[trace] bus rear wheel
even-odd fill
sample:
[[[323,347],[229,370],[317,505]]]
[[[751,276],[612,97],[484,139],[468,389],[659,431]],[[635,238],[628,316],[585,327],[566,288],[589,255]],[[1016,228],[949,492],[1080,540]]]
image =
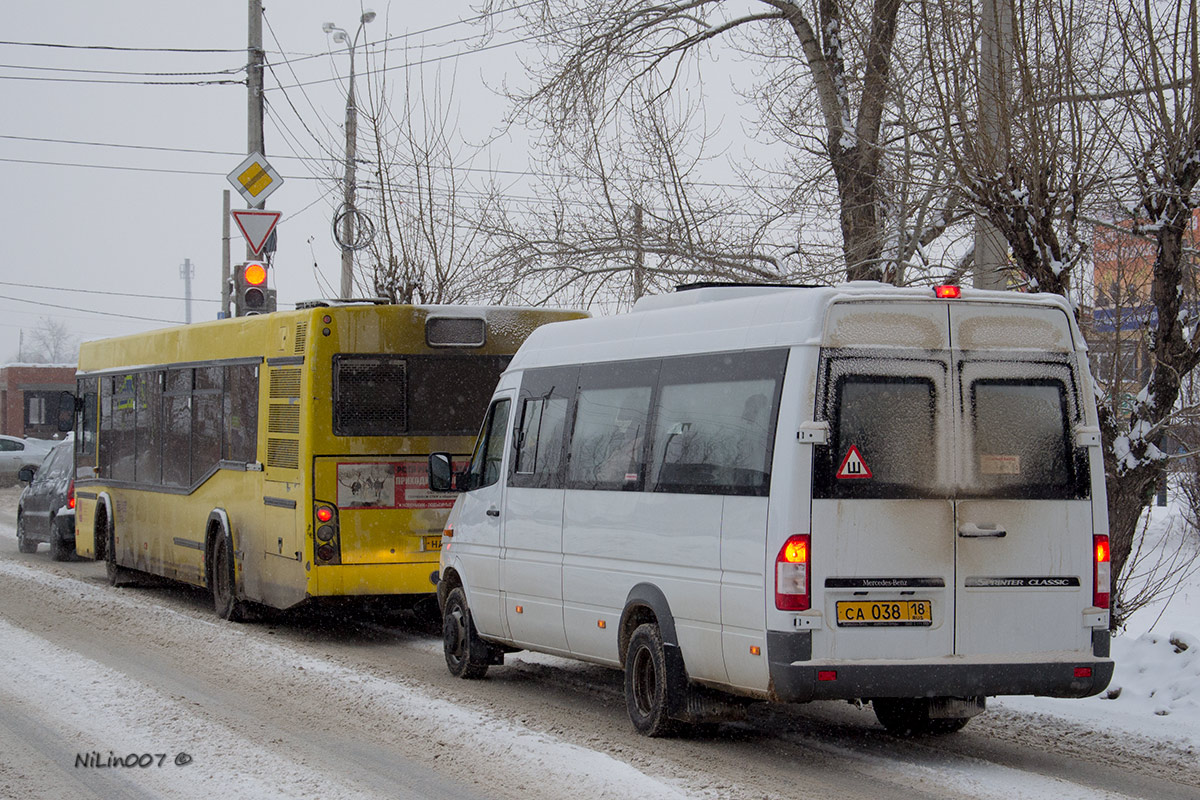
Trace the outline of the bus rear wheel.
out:
[[[244,621],[246,617],[244,604],[235,597],[234,568],[232,554],[227,538],[218,533],[212,546],[210,562],[211,566],[210,583],[216,613],[220,618],[235,622]]]
[[[108,529],[107,523],[98,526],[95,537],[97,542],[104,541],[104,554],[106,570],[106,575],[109,585],[116,587],[127,585],[136,582],[136,571],[121,566],[116,563],[115,538],[114,532]],[[106,513],[102,506],[97,513],[102,516]]]
[[[486,674],[490,661],[488,657],[489,649],[487,643],[480,639],[471,618],[464,591],[461,587],[455,587],[447,596],[443,611],[443,643],[445,658],[449,672],[456,677],[467,679],[480,679]]]
[[[927,698],[874,698],[872,702],[872,706],[879,721],[889,733],[898,736],[907,737],[929,735],[944,735],[959,731],[970,721],[970,717],[934,717],[930,715],[933,699]]]

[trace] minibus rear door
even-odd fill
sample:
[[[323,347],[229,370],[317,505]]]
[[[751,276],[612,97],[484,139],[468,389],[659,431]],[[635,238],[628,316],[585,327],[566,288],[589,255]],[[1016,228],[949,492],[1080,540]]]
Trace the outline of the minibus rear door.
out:
[[[1079,391],[1068,359],[1050,354],[1016,354],[1006,357],[975,352],[958,355],[955,360],[963,411],[959,438],[961,479],[956,507],[957,585],[956,654],[971,655],[1091,651],[1091,631],[1084,623],[1083,611],[1092,604],[1091,556],[1093,525],[1086,450],[1076,449],[1072,434],[1081,417]]]
[[[820,395],[824,419],[830,423],[830,445],[815,449],[810,570],[814,599],[829,624],[828,635],[814,638],[814,657],[839,659],[926,658],[953,654],[954,606],[954,511],[949,489],[953,479],[950,366],[944,350],[893,348],[848,348],[823,350]]]

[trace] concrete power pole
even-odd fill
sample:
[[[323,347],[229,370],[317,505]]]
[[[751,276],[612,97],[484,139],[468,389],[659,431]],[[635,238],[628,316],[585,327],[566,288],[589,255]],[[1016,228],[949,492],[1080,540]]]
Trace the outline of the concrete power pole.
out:
[[[357,114],[355,92],[355,72],[353,44],[350,44],[350,68],[345,120],[345,161],[344,198],[342,226],[342,248],[340,290],[340,298],[347,299],[353,296],[353,271],[356,211],[356,172],[355,168],[357,128]]]
[[[1008,155],[1002,144],[1000,112],[1003,100],[1009,98],[1013,16],[1011,0],[982,0],[981,13],[982,40],[979,73],[979,116],[981,130],[989,145],[988,150],[993,168],[999,168]],[[981,214],[976,219],[973,287],[1000,290],[1007,288],[1004,273],[1008,260],[1008,243],[998,229]]]
[[[230,284],[231,272],[231,232],[230,228],[231,202],[230,190],[226,189],[223,192],[223,230],[221,288],[221,311],[225,319],[230,318],[230,302],[231,288]]]
[[[184,264],[180,266],[180,277],[185,281],[185,320],[186,324],[192,324],[192,279],[194,275],[194,268],[190,260],[185,258]]]

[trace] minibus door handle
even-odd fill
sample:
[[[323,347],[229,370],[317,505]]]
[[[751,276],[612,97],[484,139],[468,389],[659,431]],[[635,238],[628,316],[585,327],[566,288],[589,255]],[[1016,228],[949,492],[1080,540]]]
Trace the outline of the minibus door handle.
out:
[[[965,523],[959,527],[958,533],[960,537],[969,538],[1004,538],[1007,534],[1006,530],[993,523],[975,524],[977,523]]]
[[[494,517],[499,517],[500,513],[499,509],[493,506],[486,510],[486,515]]]

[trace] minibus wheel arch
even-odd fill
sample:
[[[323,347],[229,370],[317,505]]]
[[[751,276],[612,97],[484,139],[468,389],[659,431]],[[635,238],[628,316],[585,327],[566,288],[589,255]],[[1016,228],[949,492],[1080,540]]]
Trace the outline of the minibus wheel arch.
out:
[[[630,639],[635,631],[641,624],[652,623],[658,626],[663,643],[669,649],[678,650],[678,640],[669,604],[664,594],[658,587],[645,583],[634,586],[629,592],[622,614],[618,640],[620,662],[624,663]]]

